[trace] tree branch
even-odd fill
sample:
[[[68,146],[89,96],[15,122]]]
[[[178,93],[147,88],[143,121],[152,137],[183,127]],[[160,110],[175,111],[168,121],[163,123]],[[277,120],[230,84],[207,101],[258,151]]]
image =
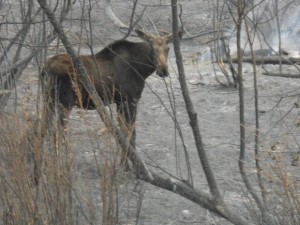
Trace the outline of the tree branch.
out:
[[[104,1],[105,5],[105,12],[108,17],[112,20],[114,24],[118,26],[120,28],[124,28],[128,29],[129,27],[122,22],[114,13],[112,10],[111,5],[111,0],[106,0]]]
[[[178,71],[179,79],[184,100],[186,105],[186,109],[190,120],[190,125],[192,129],[198,154],[210,188],[212,194],[217,202],[222,202],[221,194],[220,193],[212,170],[204,148],[201,135],[200,130],[198,125],[197,114],[194,109],[193,104],[190,97],[186,81],[185,73],[183,63],[180,47],[180,42],[178,34],[178,25],[177,2],[176,0],[172,0],[172,18],[173,24],[172,28],[173,30],[173,37],[174,51],[176,56],[176,60]]]

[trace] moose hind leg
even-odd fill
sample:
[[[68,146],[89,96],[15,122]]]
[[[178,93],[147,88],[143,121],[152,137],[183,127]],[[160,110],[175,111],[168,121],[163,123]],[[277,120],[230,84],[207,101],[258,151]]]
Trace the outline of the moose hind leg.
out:
[[[65,104],[60,103],[57,107],[57,123],[60,130],[61,128],[63,132],[64,131],[67,129],[69,120],[69,116],[70,116],[73,105],[71,104],[66,106]],[[73,100],[70,101],[73,102]]]
[[[53,80],[49,78],[48,83],[42,80],[42,94],[43,98],[42,109],[40,113],[40,117],[37,121],[34,126],[34,132],[30,139],[31,146],[30,157],[30,161],[33,160],[33,175],[35,183],[38,186],[41,173],[41,167],[43,160],[44,150],[43,146],[45,138],[50,129],[48,128],[51,126],[53,118],[55,111],[55,100],[53,97]]]
[[[57,119],[58,124],[63,130],[67,128],[69,116],[70,116],[71,111],[75,104],[75,97],[70,78],[69,79],[61,80],[58,84],[57,96],[58,96],[57,113],[58,118]]]
[[[58,81],[58,86],[56,96],[57,101],[56,102],[56,127],[54,136],[56,145],[60,149],[63,143],[65,143],[66,144],[68,136],[68,123],[70,114],[72,109],[75,104],[75,98],[74,93],[72,89],[71,81],[69,80],[63,80],[59,82]]]
[[[137,104],[133,101],[125,101],[117,104],[118,118],[119,125],[122,132],[126,138],[126,140],[125,147],[122,148],[121,159],[121,165],[125,166],[123,167],[129,170],[128,159],[132,157],[130,157],[128,150],[129,145],[130,145],[134,148],[135,148],[135,144],[136,132],[135,128],[136,114],[136,110]]]

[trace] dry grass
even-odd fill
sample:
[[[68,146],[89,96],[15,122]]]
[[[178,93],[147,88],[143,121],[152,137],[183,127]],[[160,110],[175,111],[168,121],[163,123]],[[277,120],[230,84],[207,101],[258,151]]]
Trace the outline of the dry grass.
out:
[[[299,172],[298,168],[291,165],[290,154],[286,148],[286,143],[277,142],[275,145],[267,146],[266,145],[265,150],[260,159],[262,168],[260,172],[262,176],[265,196],[265,204],[267,212],[270,214],[274,224],[295,225],[300,224],[300,181]],[[258,212],[256,208],[253,204],[249,204],[248,207],[249,211],[253,213],[252,215],[256,220],[257,224],[265,224],[259,220],[261,212]]]
[[[268,169],[262,172],[266,177],[269,182],[268,204],[272,210],[277,219],[278,224],[295,225],[300,224],[300,196],[299,175],[297,172],[297,168],[291,166],[291,163],[285,148],[287,145],[282,145],[283,148],[274,152],[274,149],[269,150],[268,153],[272,152],[271,153],[272,161],[268,165]]]
[[[119,151],[109,134],[104,133],[102,138],[107,147],[93,150],[93,159],[87,163],[93,163],[95,185],[88,183],[88,172],[82,171],[78,174],[78,156],[70,139],[69,132],[61,133],[60,129],[54,129],[53,134],[46,136],[44,144],[40,145],[32,133],[33,122],[29,119],[22,119],[17,116],[9,116],[3,115],[0,119],[0,188],[0,224],[75,224],[100,224],[115,225],[122,221],[128,223],[133,220],[137,221],[141,209],[137,209],[136,218],[131,218],[127,208],[131,202],[127,174],[120,173],[119,162]],[[39,167],[39,184],[36,186],[36,174],[34,168],[33,151]],[[141,200],[140,196],[135,204],[140,206]],[[120,204],[120,199],[125,199],[125,203]],[[100,156],[96,154],[101,152]]]

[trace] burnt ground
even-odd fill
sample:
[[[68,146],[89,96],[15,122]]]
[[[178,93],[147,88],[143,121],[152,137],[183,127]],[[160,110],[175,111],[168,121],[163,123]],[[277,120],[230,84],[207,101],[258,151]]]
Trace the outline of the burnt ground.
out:
[[[182,48],[187,82],[198,118],[204,144],[213,169],[225,199],[237,212],[246,213],[241,209],[247,207],[246,195],[238,169],[239,145],[239,101],[237,89],[224,87],[217,82],[216,77],[225,82],[224,78],[217,66],[209,61],[200,61],[203,46],[199,46],[199,41],[187,40],[182,40]],[[208,192],[207,184],[197,154],[185,108],[177,75],[174,53],[171,51],[169,60],[170,68],[170,77],[163,80],[152,74],[147,81],[147,85],[138,106],[137,129],[137,149],[150,168],[162,174],[166,171],[179,177],[178,168],[182,169],[182,178],[186,178],[185,164],[182,144],[179,135],[175,132],[174,123],[169,113],[173,114],[169,99],[175,99],[175,115],[183,134],[184,143],[187,149],[192,167],[195,187]],[[258,65],[259,116],[261,129],[260,148],[265,170],[268,171],[273,162],[267,150],[275,144],[282,148],[282,153],[292,173],[299,172],[299,168],[290,166],[295,152],[299,151],[299,129],[296,125],[299,115],[298,103],[299,105],[299,83],[297,79],[264,76],[262,67]],[[138,207],[138,200],[142,200],[140,217],[138,223],[143,225],[164,224],[231,224],[226,221],[212,214],[191,202],[175,194],[135,180],[131,175],[120,175],[117,185],[119,192],[118,198],[120,224],[134,224]],[[114,144],[102,129],[103,125],[96,112],[73,109],[70,119],[70,137],[74,160],[74,179],[78,192],[92,201],[98,210],[100,219],[102,205],[101,198],[100,177],[103,172],[99,172],[94,161],[99,160],[101,166],[115,155]],[[36,66],[33,62],[19,80],[17,86],[17,95],[12,96],[6,111],[10,113],[16,103],[17,111],[20,115],[28,110],[34,118],[38,87],[38,75]],[[255,120],[254,113],[254,93],[252,65],[245,63],[243,67],[246,117],[247,145],[247,168],[250,177],[254,177],[254,157],[253,153]],[[103,40],[116,39],[121,35],[115,33],[111,36],[104,34]],[[293,66],[283,66],[284,71],[297,73],[297,69]],[[266,65],[266,69],[272,72],[278,71],[278,65]],[[196,1],[185,1],[187,9],[193,10],[195,6],[188,3]],[[97,48],[101,48],[101,42]],[[199,13],[200,17],[204,15]]]

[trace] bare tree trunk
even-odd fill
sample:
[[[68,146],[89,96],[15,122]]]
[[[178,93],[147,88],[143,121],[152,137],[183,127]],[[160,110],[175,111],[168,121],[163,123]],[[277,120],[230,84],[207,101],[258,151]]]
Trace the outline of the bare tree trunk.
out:
[[[257,192],[249,179],[247,175],[245,164],[246,160],[246,141],[245,114],[244,95],[243,72],[242,73],[243,51],[241,45],[241,38],[242,26],[245,16],[245,0],[237,0],[237,18],[236,22],[237,32],[237,44],[238,74],[239,96],[239,103],[240,125],[240,148],[239,163],[238,161],[240,173],[243,181],[247,189],[254,200],[260,211],[261,215],[262,224],[276,224],[272,216],[268,214],[266,206],[263,201],[261,196]],[[252,50],[252,61],[256,60],[255,59]]]
[[[190,120],[190,125],[192,129],[194,136],[195,142],[200,160],[207,179],[209,184],[211,193],[215,197],[217,202],[221,201],[221,197],[218,186],[216,181],[204,148],[200,131],[198,124],[197,113],[195,112],[193,104],[190,97],[186,81],[182,57],[180,49],[180,41],[178,35],[178,28],[177,1],[172,0],[172,7],[173,29],[173,37],[174,51],[176,56],[176,60],[178,71],[179,79],[184,100],[185,100],[186,109]]]
[[[251,54],[253,61],[253,78],[254,92],[254,96],[255,104],[254,102],[255,108],[255,142],[254,146],[255,156],[255,161],[258,179],[259,187],[260,185],[262,199],[264,204],[266,203],[266,193],[263,181],[261,174],[260,158],[259,153],[259,145],[260,131],[259,114],[258,93],[257,71],[257,66],[256,68],[254,49],[253,45],[254,39],[251,35],[251,32],[249,28],[247,20],[244,21],[244,22],[250,49]]]
[[[106,0],[104,1],[105,3],[105,12],[108,17],[112,20],[114,24],[120,28],[124,28],[128,29],[129,27],[122,22],[114,13],[112,10],[111,5],[111,0]]]
[[[194,110],[193,104],[190,97],[186,81],[182,57],[180,49],[180,42],[178,34],[178,29],[177,0],[172,0],[172,18],[173,38],[174,50],[176,57],[176,62],[178,70],[179,79],[184,100],[185,100],[186,109],[190,120],[190,125],[192,129],[196,146],[201,164],[207,179],[209,187],[213,197],[213,204],[221,215],[228,220],[235,224],[251,224],[242,217],[230,211],[224,202],[222,198],[216,181],[211,167],[204,148],[201,135],[200,130],[198,125],[197,114]]]

